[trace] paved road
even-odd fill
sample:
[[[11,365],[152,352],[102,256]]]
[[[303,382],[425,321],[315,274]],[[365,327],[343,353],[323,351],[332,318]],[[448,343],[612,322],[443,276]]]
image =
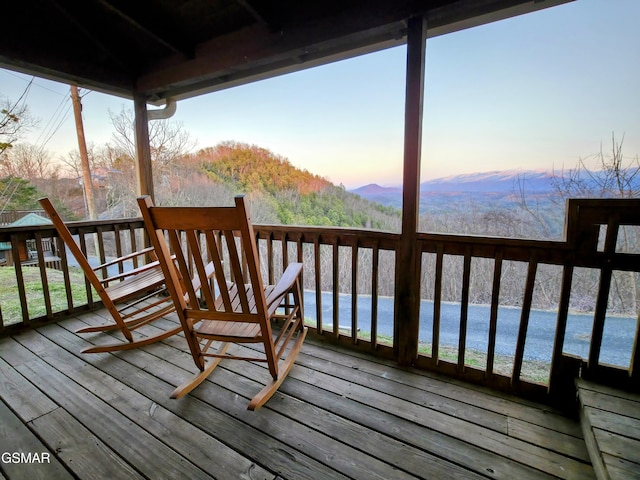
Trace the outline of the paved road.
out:
[[[604,338],[599,362],[625,367],[629,367],[636,326],[636,319],[627,317],[608,317],[605,324]],[[550,362],[556,326],[556,313],[537,310],[531,310],[528,333],[525,348],[525,360],[534,360]],[[588,355],[593,315],[583,314],[569,315],[564,348],[564,352],[576,355],[586,359]],[[520,322],[520,308],[502,307],[499,310],[495,354],[513,356]],[[467,348],[483,352],[487,352],[490,307],[486,306],[470,305],[468,313]],[[441,320],[440,339],[441,345],[457,347],[459,336],[460,304],[444,302],[441,306]],[[378,308],[378,331],[380,335],[393,336],[393,298],[380,296]],[[422,301],[421,305],[419,338],[420,342],[431,343],[432,338],[433,302]],[[371,332],[371,298],[366,296],[360,296],[358,300],[358,326],[361,331]],[[339,298],[339,323],[347,328],[351,327],[351,296],[342,294]],[[322,293],[322,320],[329,325],[332,321],[333,300],[331,293]],[[316,320],[315,292],[305,291],[305,316]],[[68,250],[69,265],[77,264]],[[97,259],[92,257],[89,263],[98,265]]]
[[[636,319],[627,317],[608,317],[606,322],[600,362],[629,367],[636,326]],[[525,359],[550,362],[556,326],[557,313],[537,310],[531,310],[528,332],[525,348]],[[520,321],[520,308],[503,307],[499,309],[496,343],[496,354],[513,356],[515,352],[515,347]],[[593,315],[574,314],[569,316],[564,351],[587,359],[589,344]],[[471,305],[468,312],[467,348],[487,352],[490,307]],[[460,304],[450,303],[443,303],[441,307],[441,324],[440,337],[441,345],[457,346],[459,337]],[[379,298],[378,313],[378,334],[391,336],[393,332],[393,298]],[[422,301],[419,337],[420,341],[430,343],[432,338],[433,302]],[[358,325],[361,331],[371,331],[371,304],[370,297],[360,296],[358,306]],[[351,317],[351,296],[341,294],[339,302],[339,323],[350,329]],[[322,315],[324,323],[331,323],[333,306],[331,293],[323,293],[322,302]],[[305,317],[316,319],[315,295],[311,292],[305,292]]]

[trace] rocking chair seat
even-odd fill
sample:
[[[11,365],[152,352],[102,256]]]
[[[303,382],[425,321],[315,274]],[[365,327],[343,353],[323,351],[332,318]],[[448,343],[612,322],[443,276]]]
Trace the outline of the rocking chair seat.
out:
[[[121,281],[116,282],[104,288],[105,291],[114,302],[121,302],[140,295],[140,292],[147,291],[149,292],[160,289],[164,284],[164,275],[159,263],[156,261],[148,264],[152,268],[147,268],[137,272],[134,271],[128,272],[134,274]]]

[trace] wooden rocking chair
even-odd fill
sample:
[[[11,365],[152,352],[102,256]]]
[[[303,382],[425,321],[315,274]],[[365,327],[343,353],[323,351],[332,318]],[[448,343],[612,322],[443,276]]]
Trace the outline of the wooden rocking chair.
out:
[[[134,330],[155,320],[175,310],[172,298],[166,293],[165,278],[159,262],[155,258],[154,249],[150,247],[115,259],[95,267],[91,266],[87,258],[74,239],[71,233],[48,198],[38,200],[50,217],[59,235],[82,269],[87,279],[112,317],[113,322],[97,326],[91,326],[79,329],[76,333],[102,332],[120,330],[128,342],[96,346],[84,349],[82,353],[96,353],[130,349],[150,344],[169,337],[181,331],[181,327],[174,328],[154,336],[134,338],[132,334]],[[123,266],[125,261],[131,263],[135,258],[149,255],[154,261],[126,271]],[[119,272],[112,275],[102,273],[110,270]],[[106,277],[100,279],[98,273]]]
[[[180,398],[198,386],[213,370],[223,358],[240,360],[266,362],[272,379],[249,403],[248,409],[254,410],[260,407],[274,394],[289,372],[299,352],[307,332],[304,322],[300,279],[302,263],[289,263],[277,285],[263,285],[254,233],[242,196],[235,198],[235,207],[153,207],[150,197],[140,197],[138,202],[148,231],[167,279],[167,286],[171,294],[195,363],[200,372],[196,377],[174,390],[170,398]],[[194,300],[195,292],[188,288],[184,297],[179,290],[180,277],[189,278],[189,274],[200,278],[203,285],[200,304]],[[252,344],[262,344],[255,352],[227,354],[230,344]],[[205,264],[209,257],[215,268],[208,288],[204,287]],[[272,336],[272,322],[275,318],[283,322],[276,339]],[[170,250],[175,256],[175,261],[171,261]],[[211,348],[215,340],[217,349]]]

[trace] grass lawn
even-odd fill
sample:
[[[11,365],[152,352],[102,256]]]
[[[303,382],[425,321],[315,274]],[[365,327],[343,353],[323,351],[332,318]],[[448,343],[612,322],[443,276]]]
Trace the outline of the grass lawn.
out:
[[[5,326],[23,321],[17,284],[14,267],[0,267],[0,308]],[[40,270],[36,267],[23,267],[22,270],[28,302],[29,318],[36,318],[46,315],[46,311],[42,284],[40,276]],[[47,269],[46,271],[53,312],[67,310],[67,302],[63,272],[53,269]],[[87,300],[84,275],[80,269],[71,268],[69,272],[74,306],[86,305]]]
[[[524,359],[521,371],[521,379],[529,381],[548,385],[550,372],[550,363]],[[487,353],[471,349],[467,349],[465,353],[465,365],[482,370],[486,370],[487,360]],[[511,376],[513,368],[514,357],[505,355],[495,355],[494,360],[494,373],[507,376]],[[458,348],[452,346],[440,345],[439,350],[439,359],[454,364],[458,362]],[[419,355],[432,356],[432,344],[419,343],[418,351]],[[393,339],[385,335],[378,335],[378,343],[393,346]],[[358,338],[367,341],[371,341],[371,336],[369,332],[358,332]],[[305,317],[305,324],[315,327],[316,321]],[[351,335],[351,329],[341,329],[340,333],[344,335]]]

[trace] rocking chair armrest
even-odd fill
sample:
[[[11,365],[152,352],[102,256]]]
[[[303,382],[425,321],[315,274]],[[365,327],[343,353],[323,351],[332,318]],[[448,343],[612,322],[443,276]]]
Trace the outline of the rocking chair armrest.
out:
[[[285,270],[274,288],[270,293],[266,299],[267,307],[270,308],[275,303],[279,303],[283,296],[289,292],[299,277],[302,271],[303,265],[302,263],[290,263]]]
[[[125,278],[134,276],[138,274],[158,267],[160,262],[154,261],[149,263],[133,269],[120,273],[114,275],[100,280],[100,282],[104,284],[125,279]]]
[[[148,254],[154,251],[153,247],[147,247],[147,248],[119,257],[92,268],[93,271],[97,271],[101,269],[106,268],[110,266],[122,263],[125,261],[129,260],[142,255]],[[156,259],[155,255],[151,255],[155,261]]]
[[[209,262],[205,267],[205,271],[207,279],[211,279],[211,278],[215,272],[215,268],[213,262]],[[198,292],[202,287],[199,275],[195,275],[192,279],[192,285],[195,292]]]
[[[135,275],[145,271],[159,267],[159,262],[157,259],[153,261],[136,268],[111,276],[99,281],[104,284],[115,281],[124,279]],[[102,266],[94,268],[94,272],[95,271],[103,267]],[[137,255],[133,254],[128,256],[130,258]],[[138,252],[138,256],[143,253],[143,251]],[[151,257],[156,258],[155,253]],[[174,254],[171,258],[175,258]],[[127,257],[119,257],[123,259]],[[107,264],[104,264],[105,267]],[[115,262],[111,262],[112,264]]]

